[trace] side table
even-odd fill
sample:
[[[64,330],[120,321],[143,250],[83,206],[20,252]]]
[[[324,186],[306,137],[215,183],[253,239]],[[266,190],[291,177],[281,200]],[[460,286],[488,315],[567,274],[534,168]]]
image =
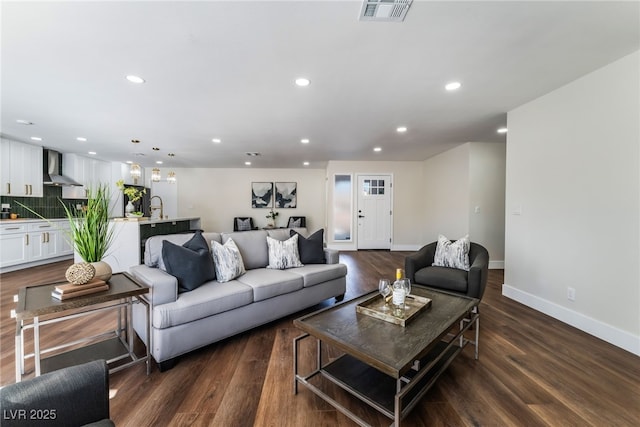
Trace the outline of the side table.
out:
[[[16,373],[16,382],[21,381],[25,371],[25,360],[33,356],[36,376],[68,366],[75,365],[98,359],[105,359],[110,367],[110,374],[135,364],[145,362],[147,366],[147,376],[150,372],[150,360],[149,347],[145,345],[145,356],[139,357],[133,351],[134,333],[131,320],[132,305],[140,302],[146,306],[147,336],[149,336],[150,318],[150,306],[142,296],[150,291],[127,273],[116,273],[108,281],[109,289],[101,292],[60,301],[50,296],[57,283],[22,287],[19,291],[15,312],[16,324],[15,349]],[[117,310],[117,324],[116,329],[96,335],[80,338],[70,342],[47,348],[41,348],[40,339],[40,330],[42,326],[110,310]],[[33,329],[33,353],[25,354],[25,330]],[[48,357],[41,357],[48,353],[55,353]],[[75,347],[71,350],[61,351],[69,347]],[[82,335],[81,329],[77,335]]]

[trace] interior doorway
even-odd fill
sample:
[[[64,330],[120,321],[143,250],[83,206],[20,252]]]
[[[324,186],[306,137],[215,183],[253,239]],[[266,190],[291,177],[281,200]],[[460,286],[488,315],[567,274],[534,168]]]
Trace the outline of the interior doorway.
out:
[[[392,186],[391,175],[386,174],[382,175],[358,175],[357,220],[358,224],[357,249],[391,249],[391,226],[392,222],[391,199],[391,194]]]

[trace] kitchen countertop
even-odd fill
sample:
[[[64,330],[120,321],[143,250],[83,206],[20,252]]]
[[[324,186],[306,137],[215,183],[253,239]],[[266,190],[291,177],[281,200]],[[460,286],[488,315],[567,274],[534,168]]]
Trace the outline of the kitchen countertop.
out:
[[[35,222],[45,222],[49,221],[53,222],[64,221],[69,221],[65,218],[53,218],[49,219],[29,218],[18,218],[16,219],[2,219],[0,220],[0,224],[20,223]]]
[[[174,217],[159,219],[151,219],[147,217],[145,218],[117,218],[111,219],[117,222],[134,222],[140,225],[154,224],[159,223],[166,223],[170,222],[183,221],[200,220],[200,217]]]

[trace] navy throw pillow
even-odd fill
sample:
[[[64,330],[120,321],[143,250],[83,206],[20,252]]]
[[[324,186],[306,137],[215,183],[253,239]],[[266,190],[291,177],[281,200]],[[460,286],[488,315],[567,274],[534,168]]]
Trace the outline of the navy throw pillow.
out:
[[[191,239],[181,246],[175,244],[169,241],[163,241],[162,252],[163,259],[167,272],[177,278],[178,282],[178,293],[191,291],[208,281],[215,279],[215,269],[209,249],[205,240],[200,231],[197,231]]]
[[[300,260],[302,264],[322,264],[326,263],[323,242],[323,235],[324,231],[323,229],[319,229],[310,236],[306,238],[301,235],[294,230],[290,230],[290,237],[298,233],[298,248]]]

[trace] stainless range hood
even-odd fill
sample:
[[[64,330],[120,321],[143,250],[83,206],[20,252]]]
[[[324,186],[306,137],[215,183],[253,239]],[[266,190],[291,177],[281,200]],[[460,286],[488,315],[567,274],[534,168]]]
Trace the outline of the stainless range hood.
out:
[[[66,186],[83,186],[81,184],[68,177],[62,175],[62,154],[56,151],[48,149],[43,149],[43,185]]]

